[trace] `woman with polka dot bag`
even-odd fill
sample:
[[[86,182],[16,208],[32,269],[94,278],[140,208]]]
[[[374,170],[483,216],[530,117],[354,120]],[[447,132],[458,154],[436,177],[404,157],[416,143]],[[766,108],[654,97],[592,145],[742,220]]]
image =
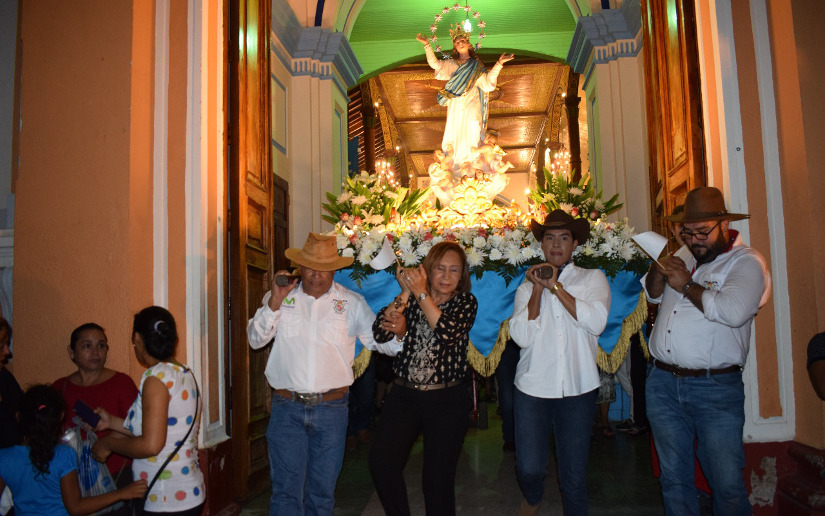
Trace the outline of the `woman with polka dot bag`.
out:
[[[188,367],[175,361],[173,357],[178,338],[174,317],[165,309],[154,305],[140,311],[134,318],[132,340],[137,359],[147,368],[141,380],[138,396],[125,419],[116,418],[102,409],[95,410],[102,418],[95,430],[111,429],[115,431],[98,441],[91,450],[98,461],[104,461],[113,452],[135,459],[132,465],[134,479],[146,479],[151,484],[144,505],[144,514],[154,514],[196,516],[202,513],[205,502],[204,479],[198,463],[197,450],[197,431],[193,430],[198,424],[199,391],[193,374]]]

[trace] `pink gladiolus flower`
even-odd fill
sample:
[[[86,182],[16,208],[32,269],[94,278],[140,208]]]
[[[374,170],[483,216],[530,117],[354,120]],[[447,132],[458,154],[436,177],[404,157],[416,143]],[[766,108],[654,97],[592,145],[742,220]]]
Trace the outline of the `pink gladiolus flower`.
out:
[[[342,213],[340,216],[340,220],[344,221],[344,222],[348,221],[348,220],[350,216],[348,213]]]

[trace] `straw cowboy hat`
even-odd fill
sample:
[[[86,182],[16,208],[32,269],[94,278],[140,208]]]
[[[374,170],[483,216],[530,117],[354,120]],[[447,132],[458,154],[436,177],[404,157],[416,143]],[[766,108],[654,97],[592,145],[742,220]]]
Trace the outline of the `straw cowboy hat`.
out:
[[[290,248],[285,251],[285,256],[293,262],[301,266],[320,271],[334,271],[351,265],[354,261],[354,257],[343,257],[338,255],[336,236],[322,235],[316,233],[310,232],[302,249],[294,248]]]
[[[561,209],[556,209],[546,216],[543,225],[535,220],[531,220],[530,228],[534,236],[538,242],[542,241],[545,231],[549,229],[568,229],[579,245],[586,243],[589,238],[590,232],[590,225],[587,219],[573,217]]]
[[[723,195],[719,190],[713,187],[699,187],[688,192],[684,204],[684,211],[680,213],[675,213],[665,217],[666,220],[678,223],[689,223],[726,220],[739,220],[749,218],[748,214],[729,213],[725,207]]]

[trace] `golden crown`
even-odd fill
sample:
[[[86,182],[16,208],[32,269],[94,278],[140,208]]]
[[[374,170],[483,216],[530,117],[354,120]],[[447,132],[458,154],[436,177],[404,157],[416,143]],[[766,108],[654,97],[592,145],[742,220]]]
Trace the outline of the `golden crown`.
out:
[[[456,25],[451,24],[449,31],[452,40],[454,43],[456,39],[463,37],[469,41],[470,37],[470,33],[464,30],[462,24],[454,24]]]

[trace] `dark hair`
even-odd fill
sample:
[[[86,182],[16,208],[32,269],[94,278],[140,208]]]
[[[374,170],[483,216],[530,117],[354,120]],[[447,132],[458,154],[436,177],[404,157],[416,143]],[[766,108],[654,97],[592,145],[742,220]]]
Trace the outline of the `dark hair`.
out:
[[[469,292],[471,288],[471,283],[469,273],[469,267],[465,252],[461,245],[455,242],[445,241],[437,244],[432,247],[426,256],[423,262],[423,266],[427,274],[428,289],[431,288],[432,275],[432,271],[442,260],[445,254],[451,251],[458,254],[462,263],[462,272],[461,277],[456,288],[456,292]]]
[[[74,329],[71,334],[70,339],[70,348],[75,351],[77,342],[80,338],[80,334],[88,330],[95,330],[99,331],[105,335],[105,329],[99,325],[93,322],[89,322],[81,325]]]
[[[0,330],[1,332],[4,328],[8,333],[8,337],[11,338],[12,334],[12,329],[9,323],[5,318],[1,317],[0,318]]]
[[[150,306],[142,310],[135,315],[133,325],[133,334],[139,334],[149,355],[159,360],[165,360],[173,355],[178,339],[175,320],[169,311],[164,308],[156,306]]]
[[[49,464],[54,456],[54,451],[61,438],[61,430],[65,409],[65,402],[61,394],[50,386],[46,385],[33,385],[21,396],[17,410],[20,430],[29,448],[30,461],[37,471],[36,477],[40,475],[49,473]]]

